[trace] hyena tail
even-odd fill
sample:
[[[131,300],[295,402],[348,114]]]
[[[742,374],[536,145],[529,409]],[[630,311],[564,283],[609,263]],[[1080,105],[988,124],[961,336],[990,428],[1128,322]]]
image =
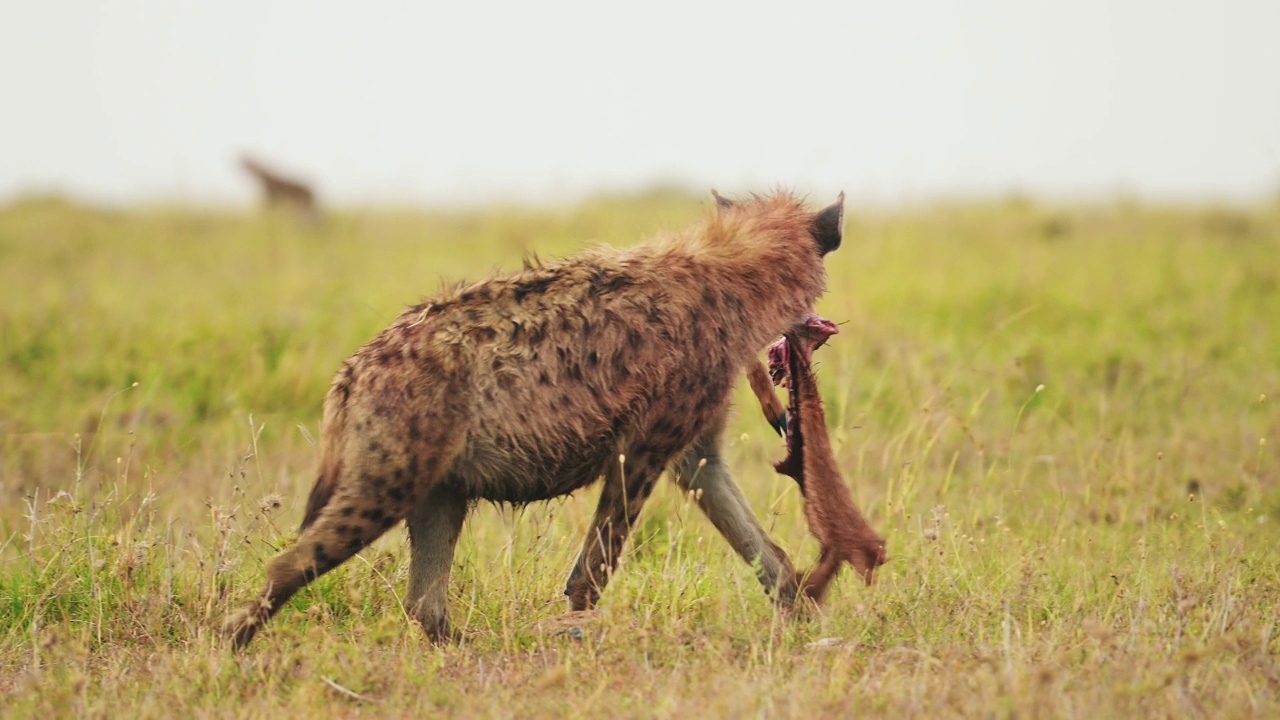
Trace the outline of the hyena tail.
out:
[[[335,401],[332,397],[327,400],[321,431],[321,452],[318,476],[309,496],[304,516],[300,528],[300,533],[312,525],[332,498],[338,485],[342,469],[342,459],[340,451],[341,441],[345,436],[346,414],[345,403]]]

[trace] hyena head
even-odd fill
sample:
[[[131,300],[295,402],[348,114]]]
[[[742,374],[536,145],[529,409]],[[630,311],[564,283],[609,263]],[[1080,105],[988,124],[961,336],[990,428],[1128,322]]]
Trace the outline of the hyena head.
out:
[[[721,257],[726,264],[733,266],[750,287],[752,312],[770,341],[786,332],[803,326],[816,301],[825,291],[827,278],[823,263],[825,256],[840,247],[842,238],[844,193],[840,193],[835,202],[816,212],[809,211],[797,198],[785,193],[731,200],[712,190],[719,212],[706,229],[703,252]]]
[[[821,211],[813,215],[808,224],[810,235],[821,256],[839,248],[842,240],[844,193],[840,192],[836,201]],[[745,206],[744,202],[731,200],[721,195],[713,188],[711,192],[720,210],[730,210]],[[754,195],[749,202],[757,206],[776,204],[778,199],[789,200],[787,196],[781,194],[775,198],[764,198]]]

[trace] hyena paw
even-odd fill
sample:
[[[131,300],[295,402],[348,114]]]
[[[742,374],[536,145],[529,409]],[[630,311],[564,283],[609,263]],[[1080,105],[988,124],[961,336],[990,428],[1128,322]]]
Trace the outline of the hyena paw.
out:
[[[441,645],[457,643],[461,639],[461,635],[453,629],[447,618],[441,617],[432,619],[417,619],[420,625],[430,641],[434,644]]]
[[[237,611],[228,616],[221,627],[221,635],[230,642],[234,650],[241,650],[251,641],[263,624],[264,620],[256,606]]]
[[[801,579],[795,572],[791,571],[783,574],[778,580],[776,585],[772,586],[766,581],[762,581],[766,591],[775,605],[784,610],[789,609],[795,605],[797,598],[801,597]]]

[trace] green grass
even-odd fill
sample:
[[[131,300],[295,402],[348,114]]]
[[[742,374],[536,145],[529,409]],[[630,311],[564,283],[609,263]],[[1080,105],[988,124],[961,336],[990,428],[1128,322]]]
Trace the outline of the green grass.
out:
[[[322,396],[340,361],[410,304],[447,282],[517,267],[528,251],[551,257],[597,242],[624,245],[699,217],[704,199],[657,194],[597,200],[570,210],[336,213],[314,228],[288,218],[159,208],[115,212],[40,201],[0,208],[0,713],[6,717],[387,715],[648,717],[1011,716],[1276,716],[1280,701],[1280,207],[1044,206],[1024,201],[849,212],[844,248],[830,257],[831,289],[818,311],[843,325],[817,359],[837,457],[874,526],[888,539],[891,558],[871,590],[844,574],[821,612],[799,620],[776,615],[743,563],[669,482],[653,498],[597,615],[581,622],[581,638],[565,634],[563,583],[582,540],[596,493],[518,511],[481,506],[463,533],[451,589],[451,616],[464,641],[433,648],[399,609],[407,571],[407,540],[401,528],[300,594],[242,656],[227,652],[212,632],[226,612],[258,589],[265,560],[291,538],[312,480]],[[794,484],[770,470],[783,449],[741,387],[728,457],[759,515],[801,566],[815,557]]]

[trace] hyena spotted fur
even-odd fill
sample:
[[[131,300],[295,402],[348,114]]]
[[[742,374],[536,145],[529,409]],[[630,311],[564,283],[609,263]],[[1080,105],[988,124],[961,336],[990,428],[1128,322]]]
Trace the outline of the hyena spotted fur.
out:
[[[434,640],[448,636],[446,593],[454,549],[470,505],[479,500],[518,504],[559,497],[604,479],[598,507],[565,592],[574,611],[594,606],[614,569],[630,529],[664,468],[698,499],[700,507],[739,555],[756,565],[761,582],[784,604],[794,600],[798,579],[789,558],[765,533],[721,458],[720,446],[733,384],[766,345],[800,322],[826,288],[822,257],[840,245],[843,198],[815,214],[787,193],[732,202],[720,197],[703,223],[630,249],[598,249],[454,289],[408,310],[343,364],[325,400],[318,480],[310,494],[299,540],[268,563],[266,587],[255,601],[228,620],[224,631],[241,647],[299,588],[345,561],[403,519],[407,522],[412,549],[406,608]]]

